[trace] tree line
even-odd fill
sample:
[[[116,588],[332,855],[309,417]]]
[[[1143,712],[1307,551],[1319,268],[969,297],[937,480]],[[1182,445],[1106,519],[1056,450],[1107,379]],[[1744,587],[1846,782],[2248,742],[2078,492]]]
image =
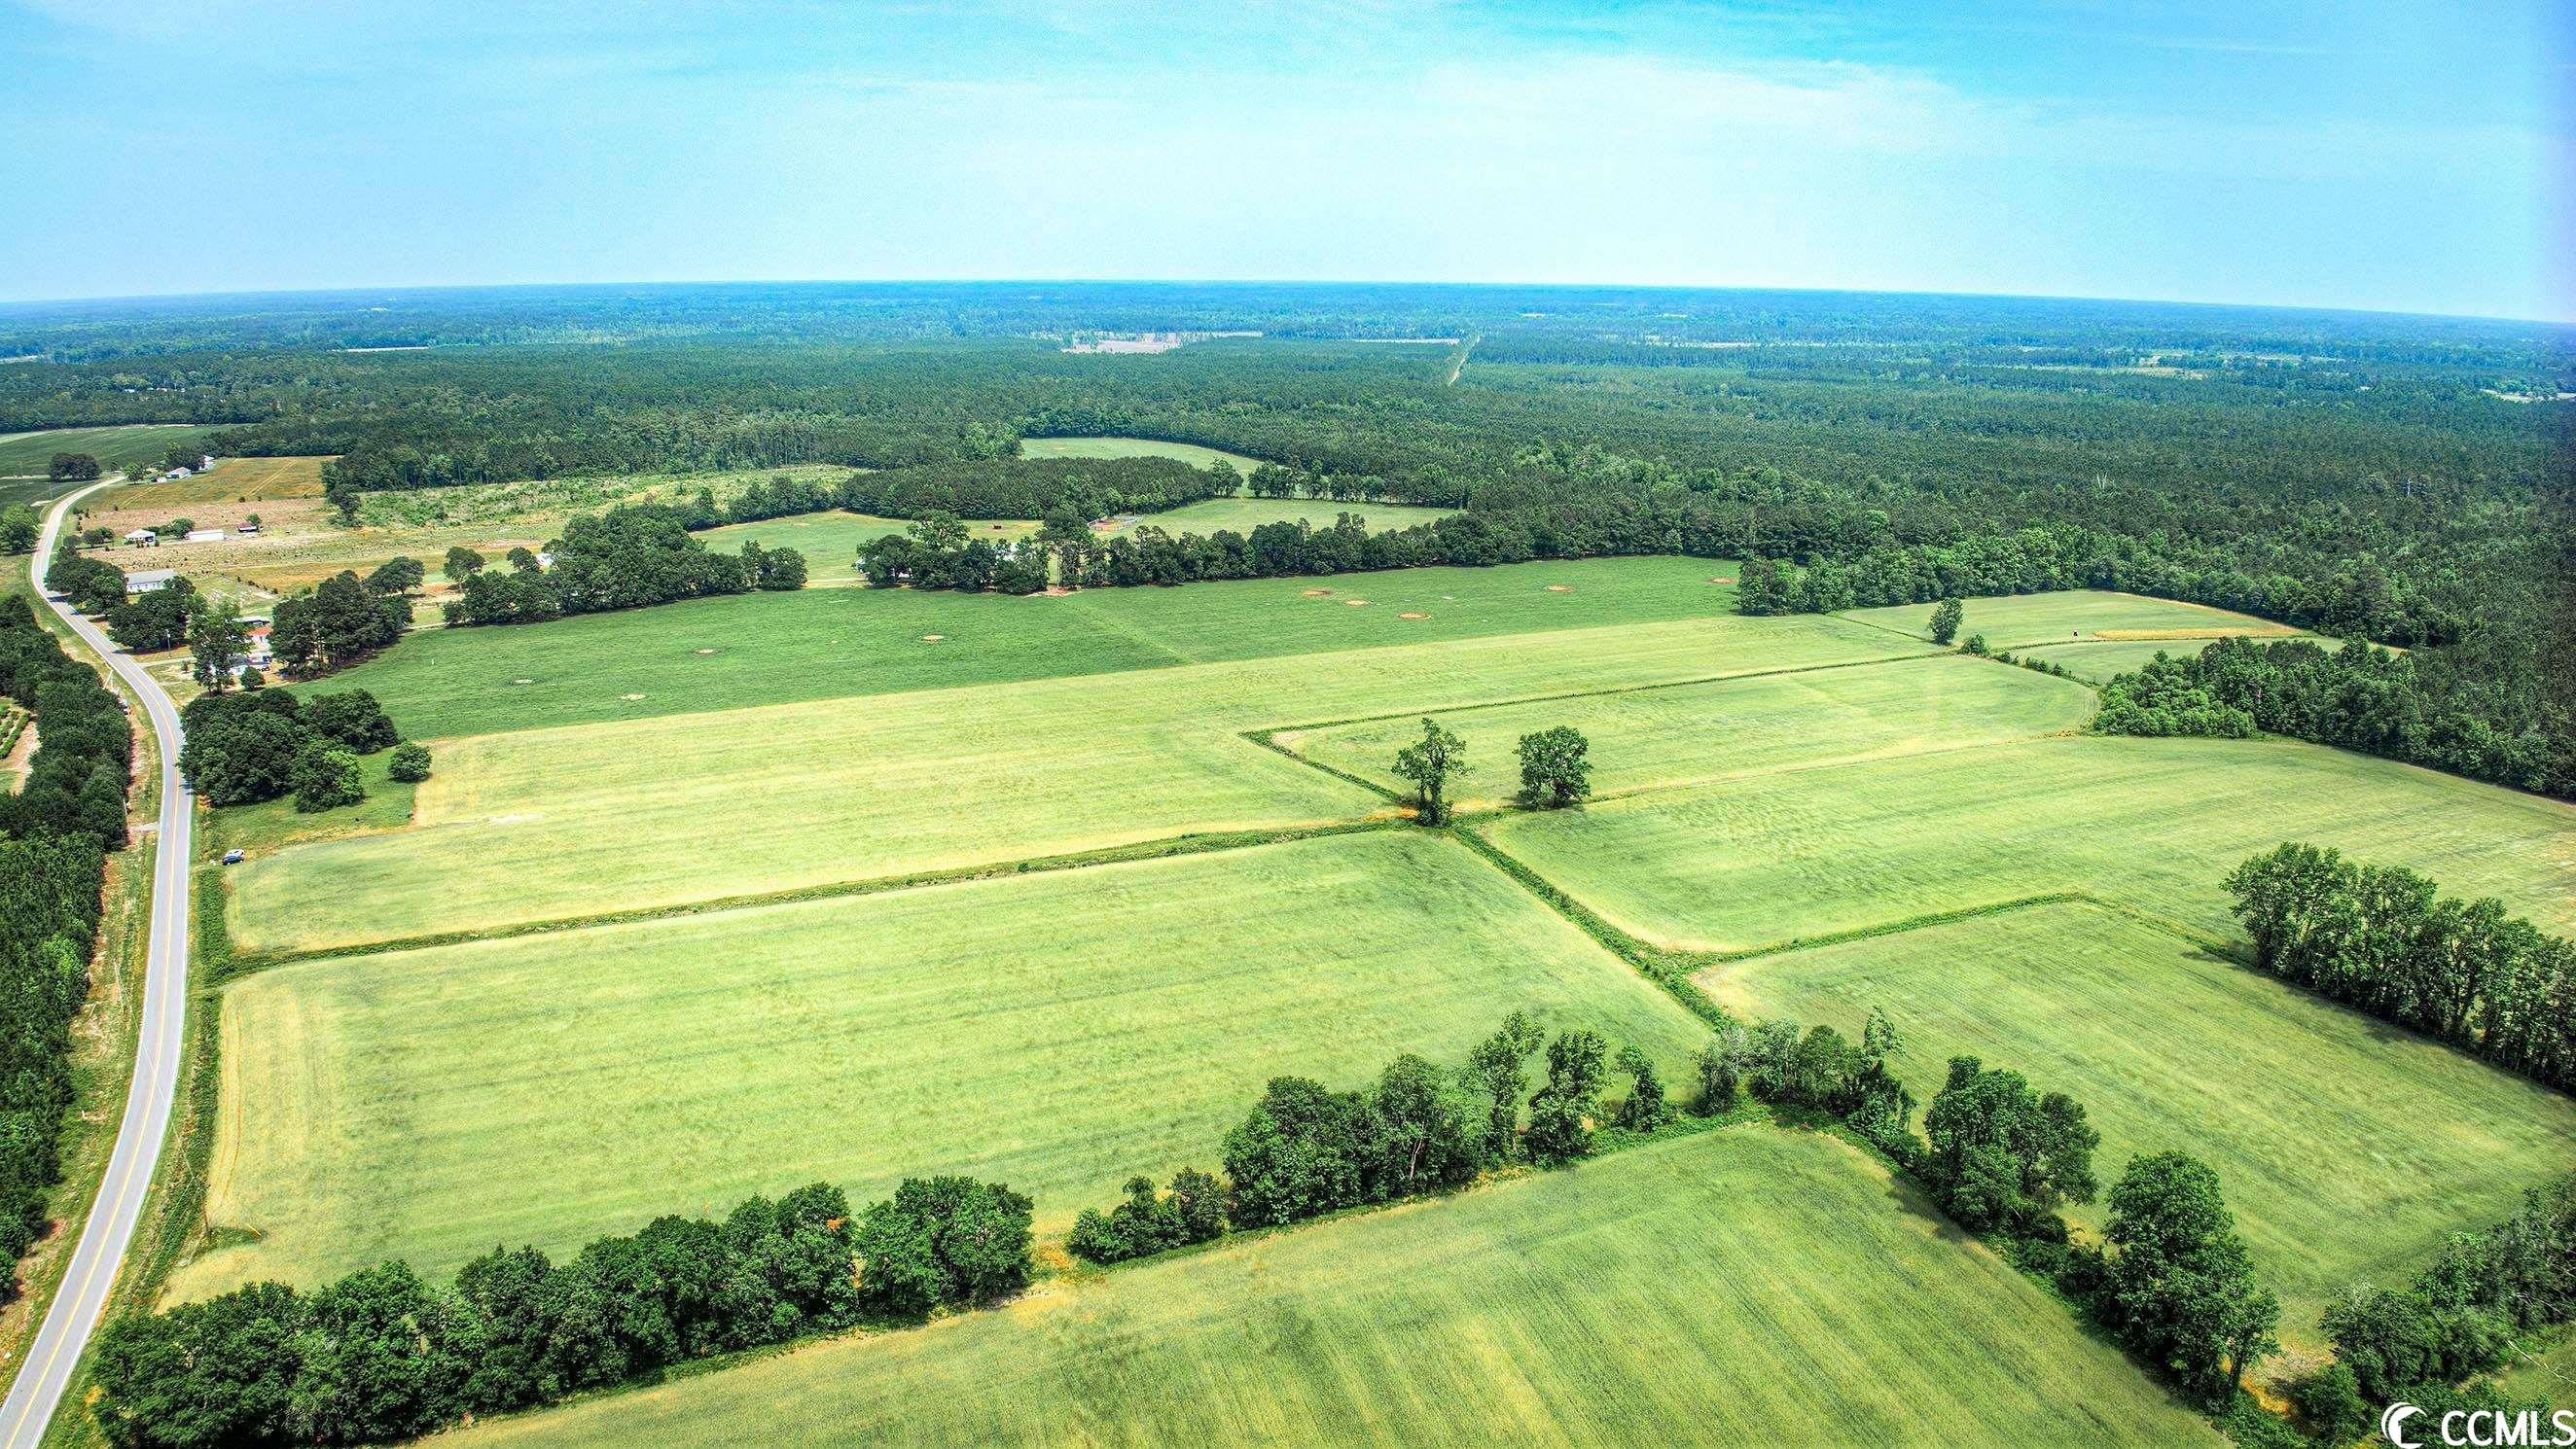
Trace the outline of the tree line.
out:
[[[2438,894],[2435,883],[2406,868],[2349,861],[2337,850],[2292,842],[2243,862],[2224,879],[2237,915],[2252,936],[2258,968],[2372,1015],[2437,1038],[2497,1065],[2562,1090],[2576,1090],[2576,943],[2543,932],[2490,897],[2468,902]]]
[[[40,738],[24,786],[0,798],[0,1255],[11,1266],[0,1286],[0,1302],[21,1291],[15,1266],[46,1228],[49,1190],[62,1180],[59,1145],[64,1118],[74,1101],[70,1027],[87,998],[105,877],[105,856],[127,845],[126,798],[132,755],[132,725],[94,670],[70,657],[23,597],[0,598],[0,692],[33,713]]]
[[[1030,1272],[1031,1200],[1000,1185],[949,1176],[905,1180],[891,1196],[854,1215],[843,1191],[823,1184],[741,1202],[721,1221],[665,1215],[634,1234],[599,1237],[559,1264],[538,1248],[496,1249],[465,1264],[446,1288],[432,1286],[399,1259],[355,1272],[308,1293],[273,1281],[109,1322],[97,1338],[92,1411],[108,1440],[122,1449],[257,1449],[261,1446],[362,1444],[422,1435],[466,1418],[531,1407],[578,1393],[650,1378],[675,1365],[862,1323],[917,1321],[934,1309],[987,1305],[1024,1287]]]
[[[633,504],[573,517],[560,538],[549,543],[545,560],[524,549],[513,549],[505,568],[495,569],[471,549],[451,549],[446,572],[459,587],[459,596],[442,605],[448,624],[461,626],[530,623],[574,615],[659,605],[685,599],[804,587],[806,564],[800,551],[747,542],[739,555],[717,554],[689,533],[686,513],[667,504]]]
[[[1067,1238],[1067,1249],[1091,1262],[1111,1263],[1213,1240],[1231,1229],[1260,1229],[1459,1187],[1486,1170],[1519,1161],[1552,1166],[1592,1154],[1599,1122],[1634,1133],[1652,1132],[1674,1115],[1652,1061],[1632,1045],[1614,1051],[1598,1032],[1572,1028],[1548,1041],[1524,1013],[1514,1012],[1456,1068],[1443,1068],[1416,1054],[1400,1054],[1364,1090],[1337,1092],[1307,1077],[1271,1078],[1257,1104],[1222,1139],[1223,1178],[1183,1167],[1162,1194],[1148,1176],[1129,1179],[1126,1199],[1107,1210],[1084,1209]],[[1601,1100],[1612,1067],[1630,1078],[1626,1097],[1606,1106]],[[1544,1044],[1545,1076],[1532,1092],[1530,1062]]]
[[[2323,1315],[2321,1327],[2335,1349],[2334,1360],[2291,1385],[2291,1398],[2318,1437],[2337,1444],[2357,1439],[2377,1425],[2379,1407],[2402,1400],[2436,1415],[2455,1407],[2548,1412],[2546,1402],[2515,1403],[2477,1378],[2513,1363],[2519,1335],[2552,1330],[2576,1320],[2576,1174],[2528,1191],[2516,1214],[2480,1231],[2455,1235],[2432,1263],[2397,1288],[2357,1285]]]
[[[2541,699],[2531,711],[2487,708],[2483,692],[2444,663],[2351,641],[2333,649],[2311,640],[2264,641],[2228,637],[2194,655],[2162,656],[2105,684],[2098,730],[2121,733],[2245,737],[2260,729],[2563,798],[2576,798],[2576,733],[2556,705]]]

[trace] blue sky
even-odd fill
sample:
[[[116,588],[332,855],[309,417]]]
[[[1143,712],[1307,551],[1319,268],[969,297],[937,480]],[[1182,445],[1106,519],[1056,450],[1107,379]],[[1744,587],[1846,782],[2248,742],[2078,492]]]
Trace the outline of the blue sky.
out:
[[[0,0],[0,299],[362,285],[611,280],[970,277],[1267,278],[1663,283],[2128,296],[2574,319],[2576,7],[2564,3],[1879,5],[1753,4],[859,4],[758,0],[703,6],[460,0]]]

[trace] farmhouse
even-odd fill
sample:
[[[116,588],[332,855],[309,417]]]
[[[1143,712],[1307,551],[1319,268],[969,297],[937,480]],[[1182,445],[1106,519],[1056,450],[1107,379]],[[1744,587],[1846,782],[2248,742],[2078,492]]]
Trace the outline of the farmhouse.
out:
[[[173,582],[177,576],[176,571],[171,569],[155,569],[125,573],[125,585],[128,592],[138,594],[156,591]]]

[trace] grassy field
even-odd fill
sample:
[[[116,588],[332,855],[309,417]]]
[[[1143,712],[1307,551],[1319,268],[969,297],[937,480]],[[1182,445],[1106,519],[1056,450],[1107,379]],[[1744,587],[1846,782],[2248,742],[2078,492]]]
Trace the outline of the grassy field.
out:
[[[1817,616],[1757,621],[1729,615],[1693,621],[1486,638],[919,692],[474,737],[441,746],[439,773],[420,793],[418,830],[300,846],[240,867],[230,915],[237,941],[254,949],[307,949],[999,862],[1201,832],[1350,820],[1389,808],[1382,798],[1240,737],[1254,728],[1836,662],[1885,653],[1888,635]],[[398,723],[415,735],[428,733],[399,700],[386,700]],[[685,654],[664,672],[679,675],[697,661]]]
[[[912,521],[834,511],[777,518],[709,530],[698,535],[710,549],[728,553],[739,552],[744,542],[757,542],[764,548],[795,548],[805,556],[811,584],[853,584],[862,582],[855,562],[860,547],[888,534],[904,533]],[[997,541],[1015,539],[1034,533],[1039,525],[1029,521],[972,520],[966,524],[973,536]]]
[[[2023,657],[2054,663],[2081,679],[2100,684],[2116,675],[2140,669],[2160,653],[2179,658],[2196,657],[2211,641],[2207,639],[2088,641],[2032,647],[2021,651]],[[2302,636],[2328,650],[2340,648],[2340,641],[2310,636]]]
[[[1448,515],[1451,509],[1384,503],[1339,503],[1310,499],[1264,499],[1240,497],[1204,500],[1161,513],[1144,515],[1116,530],[1129,533],[1146,526],[1159,527],[1172,534],[1195,533],[1206,535],[1225,529],[1248,535],[1254,528],[1271,522],[1306,520],[1316,528],[1329,528],[1342,512],[1360,516],[1373,533],[1399,529]]]
[[[0,436],[0,480],[44,479],[51,457],[58,452],[87,453],[99,459],[106,473],[157,465],[172,444],[196,439],[214,429],[192,425],[139,424],[101,427],[61,429]]]
[[[497,1242],[563,1248],[669,1211],[718,1212],[742,1196],[824,1178],[873,1196],[908,1174],[963,1172],[1006,1180],[1038,1197],[1041,1226],[1059,1229],[1134,1172],[1217,1165],[1219,1137],[1278,1073],[1355,1086],[1400,1050],[1455,1060],[1512,1008],[1644,1044],[1677,1072],[1699,1026],[1672,1000],[1454,841],[1408,829],[271,969],[229,988],[223,1007],[225,1081],[211,1221],[261,1235],[190,1270],[192,1291],[270,1275],[306,1283],[398,1253],[441,1272]]]
[[[1706,583],[1716,566],[1694,560],[1620,559],[1476,569],[1421,569],[1327,580],[1283,579],[1203,584],[1181,589],[1102,589],[1035,598],[904,590],[815,590],[699,601],[544,624],[415,634],[377,660],[334,676],[338,686],[371,688],[411,736],[437,737],[1165,666],[1514,634],[1733,616],[1734,590]],[[1902,653],[1903,642],[1851,625],[1835,625],[1879,653]]]
[[[1720,950],[1760,946],[2052,891],[2083,889],[2233,935],[2220,878],[2243,858],[2291,838],[2332,845],[2371,861],[2415,866],[2455,894],[2492,894],[2555,931],[2576,926],[2576,807],[2307,743],[2076,737],[1790,773],[1601,803],[1584,811],[1510,817],[1488,828],[1493,839],[1579,898],[1642,937]]]
[[[2204,639],[2233,634],[2290,636],[2303,632],[2290,626],[2201,605],[2102,591],[2064,591],[2017,596],[1965,600],[1960,638],[1981,633],[1992,649],[2020,649],[2029,645],[2078,639]],[[1848,611],[1843,617],[1929,638],[1930,603]]]
[[[116,510],[170,510],[184,506],[320,498],[323,493],[322,465],[331,459],[324,457],[235,457],[219,459],[216,469],[184,479],[138,483],[118,488],[103,501]]]
[[[1263,460],[1192,444],[1128,437],[1057,437],[1021,439],[1020,456],[1028,458],[1096,458],[1171,457],[1205,469],[1221,459],[1232,464],[1239,472],[1248,476]]]
[[[1465,809],[1500,803],[1519,789],[1516,742],[1524,733],[1567,724],[1586,734],[1595,790],[1601,794],[1703,782],[1729,776],[1835,761],[1919,753],[2040,736],[2080,728],[2093,712],[2093,695],[2077,685],[1977,659],[1941,657],[1457,712],[1439,718],[1466,742],[1468,772],[1452,792]],[[1278,737],[1277,742],[1311,758],[1397,789],[1407,788],[1390,768],[1396,749],[1420,737],[1420,719],[1406,716]]]
[[[1074,1284],[1054,1283],[1015,1304],[914,1331],[836,1341],[729,1371],[465,1430],[458,1442],[476,1445],[897,1445],[1074,1444],[1670,1445],[1678,1442],[1900,1446],[2220,1445],[2208,1424],[2165,1400],[2113,1350],[2083,1337],[2063,1310],[1983,1249],[1937,1227],[1907,1190],[1839,1141],[1746,1127],[1666,1143],[1422,1207],[1331,1223]]]
[[[2284,1329],[2313,1343],[2316,1314],[2354,1281],[2399,1282],[2455,1230],[2510,1213],[2524,1188],[2576,1162],[2576,1102],[2427,1040],[2389,1028],[2110,911],[2063,904],[1725,964],[1697,978],[1724,1004],[1760,1018],[1832,1024],[1856,1036],[1871,1007],[1883,1007],[1907,1035],[1896,1069],[1925,1101],[1940,1087],[1948,1056],[1970,1053],[2077,1097],[2105,1138],[2096,1159],[2107,1187],[2133,1153],[2189,1149],[2215,1166],[2265,1281],[2285,1299]],[[2098,1226],[2099,1206],[2078,1215]]]

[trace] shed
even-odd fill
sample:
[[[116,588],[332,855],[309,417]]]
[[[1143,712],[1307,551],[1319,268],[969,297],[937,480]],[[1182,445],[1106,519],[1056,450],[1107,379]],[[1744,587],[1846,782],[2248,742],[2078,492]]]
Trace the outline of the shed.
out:
[[[158,535],[153,529],[139,528],[123,534],[123,541],[129,545],[140,546],[156,546],[158,542]]]
[[[156,569],[125,573],[124,577],[127,591],[138,594],[155,591],[173,582],[177,577],[176,571],[169,569]]]
[[[214,543],[224,541],[228,535],[220,528],[192,530],[185,535],[184,542],[192,544]]]

